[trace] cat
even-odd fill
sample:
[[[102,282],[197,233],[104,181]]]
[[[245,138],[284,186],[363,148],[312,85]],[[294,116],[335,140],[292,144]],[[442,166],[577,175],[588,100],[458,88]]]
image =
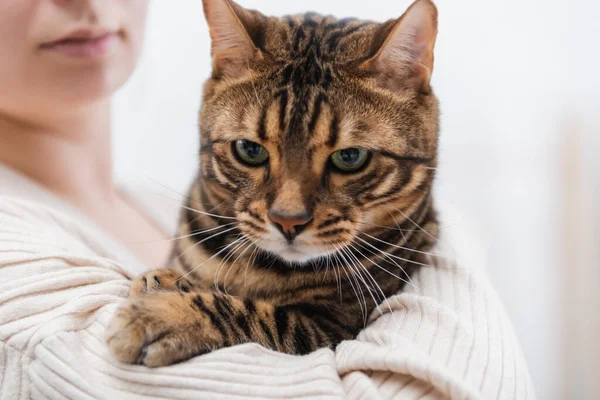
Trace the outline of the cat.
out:
[[[426,262],[424,255],[435,243],[439,230],[432,199],[439,130],[439,105],[430,85],[437,32],[437,9],[431,0],[416,0],[400,18],[381,23],[321,16],[314,13],[276,18],[243,8],[230,0],[203,0],[212,42],[213,75],[206,81],[200,113],[200,171],[184,204],[170,269],[150,271],[133,282],[128,300],[118,309],[106,332],[109,348],[120,361],[155,367],[172,364],[219,348],[251,342],[288,354],[305,354],[355,337],[378,306],[385,307],[385,299],[401,290],[414,270]]]

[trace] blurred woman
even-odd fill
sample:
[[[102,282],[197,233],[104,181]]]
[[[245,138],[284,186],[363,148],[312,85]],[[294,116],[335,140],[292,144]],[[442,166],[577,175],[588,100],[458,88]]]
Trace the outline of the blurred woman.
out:
[[[63,0],[0,2],[0,144],[0,162],[26,176],[66,203],[82,212],[118,240],[131,242],[132,236],[158,240],[166,236],[157,223],[121,192],[114,182],[112,172],[110,102],[111,95],[128,79],[134,69],[141,50],[148,4],[146,0],[105,0],[99,1]],[[165,258],[168,244],[164,241],[148,246],[128,244],[131,250],[144,261],[154,264]]]

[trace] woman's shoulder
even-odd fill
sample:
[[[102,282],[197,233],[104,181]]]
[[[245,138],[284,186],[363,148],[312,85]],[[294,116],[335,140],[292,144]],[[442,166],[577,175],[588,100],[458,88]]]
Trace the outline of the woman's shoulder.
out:
[[[21,237],[22,241],[20,248],[29,248],[35,244],[40,251],[46,248],[51,249],[85,251],[85,241],[79,240],[74,240],[77,235],[72,233],[77,231],[76,227],[82,224],[75,221],[71,214],[59,200],[20,173],[0,164],[0,223],[2,235],[0,241],[5,247],[10,242],[16,245],[14,236]]]
[[[55,208],[62,208],[62,204],[50,193],[23,174],[1,163],[0,164],[0,194],[4,201],[10,201],[14,203],[21,201],[34,201],[49,205]]]
[[[82,213],[26,177],[0,164],[0,253],[0,264],[6,261],[6,254],[13,254],[17,251],[44,256],[60,252],[66,259],[80,257],[108,259],[125,266],[123,274],[134,277],[146,269],[137,258],[103,231]]]

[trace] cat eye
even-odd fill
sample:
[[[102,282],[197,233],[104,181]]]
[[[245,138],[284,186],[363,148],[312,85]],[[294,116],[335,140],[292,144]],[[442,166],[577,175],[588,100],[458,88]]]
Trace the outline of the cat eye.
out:
[[[367,150],[356,148],[350,148],[346,149],[340,150],[331,155],[330,159],[333,166],[340,171],[348,173],[359,171],[367,162],[370,154]]]
[[[264,163],[269,159],[269,155],[266,149],[262,146],[254,142],[246,140],[236,140],[233,145],[235,153],[241,161],[251,166],[258,166]]]

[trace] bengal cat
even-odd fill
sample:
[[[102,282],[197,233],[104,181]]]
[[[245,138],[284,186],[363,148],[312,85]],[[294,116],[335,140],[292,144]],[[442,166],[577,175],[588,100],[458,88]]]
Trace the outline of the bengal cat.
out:
[[[400,291],[414,269],[427,262],[424,257],[439,232],[432,204],[432,187],[437,159],[439,109],[430,85],[437,28],[437,11],[431,0],[417,0],[400,18],[381,23],[309,14],[275,18],[242,8],[231,0],[204,0],[204,9],[212,40],[213,73],[205,86],[200,116],[200,174],[192,187],[183,210],[170,269],[151,271],[134,282],[128,301],[118,310],[107,331],[109,348],[120,361],[155,367],[177,362],[220,348],[251,341],[283,353],[303,354],[353,338],[366,324],[367,317],[388,297]]]

